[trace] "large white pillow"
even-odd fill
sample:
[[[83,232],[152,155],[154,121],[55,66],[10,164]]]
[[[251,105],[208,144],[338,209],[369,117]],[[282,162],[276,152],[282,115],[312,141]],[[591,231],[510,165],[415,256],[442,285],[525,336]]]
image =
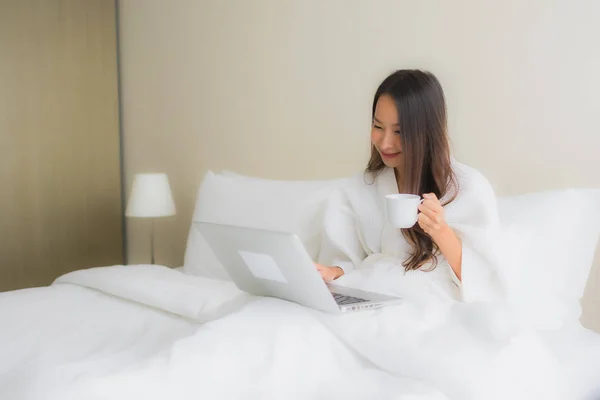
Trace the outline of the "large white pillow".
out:
[[[219,174],[209,171],[205,176],[197,196],[193,221],[202,221],[297,233],[311,256],[315,258],[319,251],[320,239],[319,221],[323,210],[322,206],[331,191],[345,180],[299,181],[290,181],[274,180],[243,176],[231,173]],[[187,273],[221,279],[229,279],[228,275],[198,231],[192,225],[189,232],[183,270]]]
[[[510,300],[528,323],[538,328],[555,329],[567,322],[574,322],[580,318],[581,310],[579,301],[582,297],[600,236],[600,189],[567,189],[500,198],[498,202],[502,236],[500,246],[503,253],[501,273],[506,283]]]

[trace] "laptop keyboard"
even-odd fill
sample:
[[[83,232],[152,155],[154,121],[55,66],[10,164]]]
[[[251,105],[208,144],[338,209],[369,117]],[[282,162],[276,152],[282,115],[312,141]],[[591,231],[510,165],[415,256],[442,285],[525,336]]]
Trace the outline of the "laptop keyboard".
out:
[[[365,299],[342,295],[337,293],[332,293],[333,296],[335,300],[338,305],[345,305],[357,303],[367,302],[368,300]]]

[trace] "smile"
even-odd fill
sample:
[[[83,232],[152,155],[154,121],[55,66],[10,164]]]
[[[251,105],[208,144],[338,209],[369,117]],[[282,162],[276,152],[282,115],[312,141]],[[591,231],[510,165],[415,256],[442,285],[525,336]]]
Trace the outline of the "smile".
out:
[[[382,151],[380,153],[383,158],[388,159],[394,158],[398,156],[402,152],[390,153],[386,153]]]

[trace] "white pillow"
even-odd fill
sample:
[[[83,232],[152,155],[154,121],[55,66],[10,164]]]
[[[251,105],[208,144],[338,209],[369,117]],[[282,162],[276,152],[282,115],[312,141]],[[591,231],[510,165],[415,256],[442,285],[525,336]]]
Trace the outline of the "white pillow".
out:
[[[203,221],[297,233],[304,244],[311,257],[315,258],[319,251],[320,237],[319,221],[325,201],[331,190],[345,180],[301,181],[282,181],[243,176],[228,172],[224,176],[208,171],[198,192],[193,221]],[[187,273],[222,279],[229,279],[228,275],[216,258],[201,235],[192,224],[189,232],[183,270]]]
[[[167,267],[155,265],[118,265],[116,266],[100,267],[78,270],[62,275],[55,280],[53,285],[64,284],[72,284],[91,288],[115,296],[188,318],[198,322],[206,322],[211,321],[238,310],[244,305],[254,300],[253,296],[241,291],[231,282],[210,280],[203,277],[191,277]]]
[[[580,300],[583,294],[600,235],[600,189],[567,189],[500,198],[498,202],[502,236],[501,245],[504,250],[501,273],[506,283],[510,300],[528,323],[538,328],[555,329],[570,321],[577,321],[581,314]]]

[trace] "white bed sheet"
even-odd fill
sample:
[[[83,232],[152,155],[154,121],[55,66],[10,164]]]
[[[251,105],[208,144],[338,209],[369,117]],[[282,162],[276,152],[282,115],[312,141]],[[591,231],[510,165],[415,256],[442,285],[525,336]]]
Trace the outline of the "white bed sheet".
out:
[[[122,299],[88,288],[72,285],[56,285],[51,286],[0,293],[0,399],[16,399],[23,398],[21,391],[41,373],[51,368],[61,373],[63,379],[74,379],[92,374],[97,375],[111,372],[143,359],[171,345],[176,340],[193,334],[197,326],[193,322],[166,312]]]
[[[292,391],[300,399],[330,397],[340,392],[327,373],[329,365],[352,398],[366,398],[362,395],[352,397],[353,387],[381,399],[428,400],[448,400],[442,393],[414,379],[394,377],[351,355],[319,324],[291,314],[288,323],[280,318],[269,319],[273,328],[270,337],[256,317],[268,316],[271,308],[292,307],[304,313],[302,308],[280,300],[266,299],[267,308],[259,306],[259,315],[240,314],[223,319],[230,332],[229,337],[222,337],[218,330],[202,322],[203,317],[218,318],[199,295],[197,307],[182,306],[178,311],[198,318],[184,317],[110,294],[88,286],[105,287],[111,280],[113,293],[132,294],[144,292],[158,276],[180,284],[181,295],[190,288],[202,289],[203,278],[191,277],[166,269],[160,271],[155,265],[144,268],[112,267],[87,271],[49,287],[22,290],[0,294],[0,318],[3,327],[0,333],[0,399],[126,399],[135,398],[158,399],[180,394],[179,398],[215,398],[256,399],[290,397]],[[304,328],[315,330],[320,342],[311,344],[322,349],[323,357],[318,360],[322,370],[304,368],[304,374],[284,376],[295,367],[286,356],[293,355],[294,346],[287,350],[288,341],[306,345]],[[292,386],[254,382],[255,377],[273,376],[273,370],[281,369],[282,377]],[[284,352],[272,361],[274,353],[263,347],[279,341],[278,351]],[[155,299],[164,299],[170,288],[165,284],[165,292],[155,292]],[[245,321],[247,330],[229,329]],[[261,360],[269,366],[251,371]],[[259,339],[258,347],[243,341]],[[139,278],[123,285],[129,275]],[[187,368],[190,359],[197,361],[191,370]],[[318,397],[303,395],[316,391],[320,393]],[[264,384],[271,388],[265,398]],[[226,297],[238,296],[232,290]],[[173,303],[157,300],[166,306]],[[148,298],[147,290],[140,298]],[[128,293],[123,292],[124,287],[131,289]],[[214,297],[211,293],[205,292],[205,296]],[[94,386],[101,381],[101,388]],[[148,376],[158,372],[160,376]]]
[[[543,331],[538,333],[543,341],[553,352],[557,358],[561,366],[563,373],[570,382],[574,382],[572,386],[581,390],[573,395],[573,399],[600,400],[600,334],[579,326],[572,326],[552,331]]]
[[[184,275],[161,267],[143,266],[139,268],[113,267],[83,272],[50,287],[0,293],[0,398],[15,399],[156,399],[168,397],[186,398],[265,399],[368,398],[414,400],[468,399],[450,392],[468,387],[469,379],[457,383],[452,374],[461,377],[455,369],[440,370],[446,361],[451,368],[455,356],[478,361],[481,354],[493,354],[501,342],[478,327],[463,328],[452,316],[449,326],[436,310],[407,305],[374,313],[364,313],[332,319],[293,304],[274,299],[249,299],[247,303],[227,302],[226,297],[239,297],[234,290],[218,301],[239,309],[219,314],[211,302],[215,297],[210,288],[224,283]],[[545,360],[558,362],[560,369],[552,372],[565,376],[576,385],[568,400],[595,399],[594,383],[600,382],[600,335],[575,327],[565,327],[563,331],[539,333],[543,343],[553,355]],[[517,372],[523,383],[550,376],[542,364],[523,358],[524,364]],[[461,341],[476,344],[465,353],[450,351]],[[520,354],[508,352],[500,357],[508,362],[521,361]],[[180,306],[173,301],[174,293],[180,293],[185,304]],[[529,342],[523,342],[512,349],[528,351]],[[510,374],[496,383],[499,388],[505,387]],[[427,359],[444,361],[427,367]],[[160,308],[191,316],[175,315]],[[135,299],[150,301],[151,307]],[[490,399],[490,392],[483,397],[468,397]]]

